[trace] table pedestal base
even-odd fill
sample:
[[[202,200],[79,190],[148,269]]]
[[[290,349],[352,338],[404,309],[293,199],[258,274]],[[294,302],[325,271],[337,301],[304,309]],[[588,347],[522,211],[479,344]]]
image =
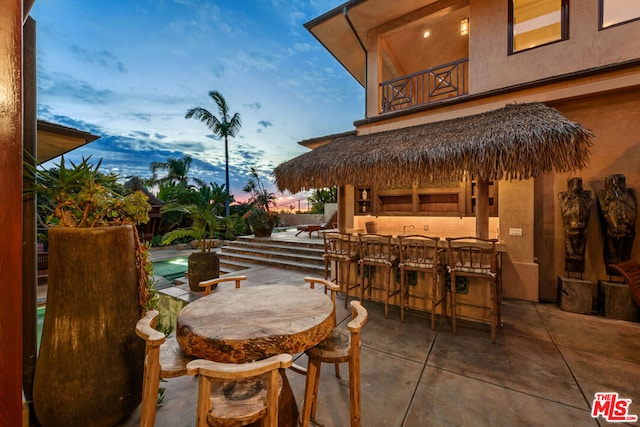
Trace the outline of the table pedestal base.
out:
[[[282,385],[282,389],[279,400],[278,413],[278,427],[295,427],[297,423],[299,412],[295,398],[285,372],[282,372],[281,376],[283,381]],[[249,425],[249,427],[260,427],[262,421],[258,421]]]

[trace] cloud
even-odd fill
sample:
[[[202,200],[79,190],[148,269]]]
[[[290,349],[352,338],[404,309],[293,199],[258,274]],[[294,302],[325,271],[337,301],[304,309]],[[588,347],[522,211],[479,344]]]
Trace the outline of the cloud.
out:
[[[71,52],[81,61],[90,64],[98,64],[109,70],[118,72],[119,73],[127,73],[127,69],[123,63],[117,60],[115,56],[106,50],[92,51],[87,50],[77,45],[71,45]]]
[[[130,136],[134,137],[138,137],[149,138],[150,136],[151,135],[147,132],[141,131],[132,131],[130,134]]]
[[[142,113],[130,113],[129,116],[142,121],[149,122],[151,121],[151,116],[150,114]]]
[[[244,104],[244,106],[251,109],[258,110],[262,108],[262,104],[259,102],[253,102],[255,103],[248,104]]]
[[[263,71],[268,70],[276,70],[280,62],[284,59],[284,55],[274,53],[270,54],[255,51],[253,52],[241,52],[238,56],[238,60],[248,68],[255,69]]]
[[[77,78],[69,74],[61,73],[45,73],[39,73],[38,80],[38,96],[46,98],[69,98],[89,104],[105,104],[113,99],[113,91],[106,89],[100,89],[85,81]]]

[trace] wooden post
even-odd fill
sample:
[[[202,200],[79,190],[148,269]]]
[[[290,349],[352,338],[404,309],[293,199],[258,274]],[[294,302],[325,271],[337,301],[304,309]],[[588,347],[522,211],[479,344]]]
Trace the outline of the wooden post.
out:
[[[23,199],[23,289],[23,390],[27,402],[32,402],[32,391],[37,353],[37,296],[36,213],[36,197],[34,193],[26,193]],[[36,141],[37,137],[36,56],[36,23],[31,17],[27,17],[23,29],[23,78],[24,98],[23,137],[24,161],[36,167],[37,149]],[[32,188],[35,184],[26,174],[23,181],[24,188]]]
[[[489,220],[489,180],[478,179],[476,183],[476,233],[476,237],[486,239],[488,238]]]
[[[22,57],[22,35],[23,13],[21,0],[0,0],[0,112],[0,183],[0,199],[2,203],[0,218],[2,241],[0,248],[0,269],[5,279],[0,286],[0,353],[2,357],[0,370],[0,426],[22,426],[22,229]]]

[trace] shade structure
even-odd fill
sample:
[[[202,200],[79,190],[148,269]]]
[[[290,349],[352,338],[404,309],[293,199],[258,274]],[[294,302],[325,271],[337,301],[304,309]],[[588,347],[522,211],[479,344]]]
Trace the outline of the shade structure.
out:
[[[37,162],[42,163],[64,154],[77,148],[96,140],[101,137],[87,132],[42,120],[37,120]]]
[[[542,103],[510,104],[500,109],[465,117],[360,136],[354,135],[339,137],[324,145],[279,165],[273,171],[279,190],[295,193],[304,190],[346,185],[367,185],[383,188],[399,187],[414,183],[422,185],[456,182],[469,176],[481,181],[505,179],[526,179],[550,172],[568,172],[580,170],[588,164],[593,134],[579,124],[569,120],[557,110]]]

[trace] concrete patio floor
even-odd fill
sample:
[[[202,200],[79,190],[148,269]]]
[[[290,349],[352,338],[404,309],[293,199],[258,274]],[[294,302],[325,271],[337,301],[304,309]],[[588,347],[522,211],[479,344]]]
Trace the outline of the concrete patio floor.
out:
[[[404,324],[400,322],[398,310],[391,309],[388,320],[384,318],[383,305],[366,301],[369,319],[362,332],[362,426],[570,426],[607,425],[603,418],[592,419],[590,409],[596,392],[617,392],[620,398],[632,399],[628,414],[640,415],[640,324],[566,312],[556,305],[505,300],[503,307],[503,327],[499,329],[497,343],[491,344],[489,328],[479,324],[459,323],[458,334],[454,337],[449,322],[438,322],[437,331],[431,331],[429,317],[427,313],[410,312]],[[177,427],[195,425],[197,378],[180,377],[161,383],[165,390],[164,404],[157,409],[156,426]],[[340,427],[349,425],[348,382],[335,377],[333,367],[324,364],[320,384],[317,420],[320,426]],[[276,283],[304,285],[305,273],[259,266],[242,272],[249,277],[243,286]],[[289,371],[287,375],[299,405],[303,398],[305,376]],[[338,320],[344,328],[351,314],[344,308],[344,300],[338,298]],[[122,426],[138,426],[140,416],[137,410]],[[306,366],[306,356],[298,354],[296,363]],[[341,367],[342,376],[347,377],[347,364]]]

